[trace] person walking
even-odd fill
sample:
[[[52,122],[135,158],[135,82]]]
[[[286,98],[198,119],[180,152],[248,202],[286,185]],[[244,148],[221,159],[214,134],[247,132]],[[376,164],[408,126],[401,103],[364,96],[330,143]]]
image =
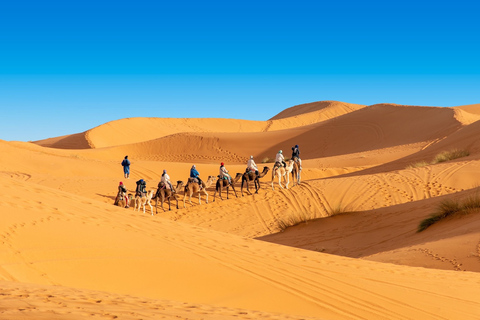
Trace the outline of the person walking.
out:
[[[123,166],[124,172],[124,177],[128,179],[130,174],[130,167],[131,163],[129,159],[128,158],[128,154],[124,159],[121,164]]]

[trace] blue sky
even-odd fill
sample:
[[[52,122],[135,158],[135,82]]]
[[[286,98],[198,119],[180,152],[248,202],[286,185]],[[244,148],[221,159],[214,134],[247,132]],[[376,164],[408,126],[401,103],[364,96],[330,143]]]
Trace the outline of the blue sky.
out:
[[[105,1],[18,1],[3,1],[0,5],[0,109],[2,113],[0,139],[28,141],[81,132],[109,121],[127,117],[210,117],[265,120],[293,105],[322,100],[336,100],[367,105],[385,102],[410,105],[449,106],[480,103],[480,26],[477,21],[480,5],[479,1],[327,1]]]

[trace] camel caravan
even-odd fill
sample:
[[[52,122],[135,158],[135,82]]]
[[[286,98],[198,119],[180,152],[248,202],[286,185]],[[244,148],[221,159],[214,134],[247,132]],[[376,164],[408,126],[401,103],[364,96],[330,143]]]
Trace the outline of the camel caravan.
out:
[[[247,194],[252,195],[250,190],[249,183],[253,181],[253,186],[257,195],[260,188],[260,179],[267,175],[270,169],[267,165],[263,169],[260,173],[251,155],[245,172],[236,174],[235,178],[232,178],[222,162],[220,168],[220,174],[216,176],[208,176],[207,181],[202,181],[195,165],[193,165],[190,171],[190,176],[186,182],[178,181],[174,187],[166,170],[164,170],[161,179],[156,188],[147,192],[146,187],[146,182],[142,179],[136,182],[137,186],[134,197],[132,193],[129,193],[121,181],[118,187],[118,192],[114,204],[125,208],[129,208],[133,201],[134,211],[142,209],[145,215],[147,205],[149,206],[151,215],[154,216],[152,201],[155,200],[155,214],[158,214],[158,202],[161,208],[165,213],[164,203],[168,202],[168,210],[171,210],[171,200],[175,200],[176,204],[176,209],[179,209],[179,202],[180,194],[183,190],[183,207],[186,208],[187,195],[189,204],[193,205],[191,199],[193,195],[198,196],[198,204],[202,204],[201,196],[205,195],[205,203],[208,203],[208,196],[207,189],[214,185],[215,189],[213,197],[213,202],[215,202],[217,192],[221,200],[224,200],[222,196],[222,190],[225,189],[226,193],[226,198],[229,199],[229,191],[232,190],[235,197],[238,197],[235,189],[235,185],[241,178],[241,183],[240,192],[242,197],[244,196],[243,189],[245,185]],[[292,176],[293,186],[300,184],[301,178],[301,162],[299,155],[298,145],[292,148],[292,158],[286,163],[281,149],[277,154],[274,165],[272,169],[271,186],[274,191],[274,182],[277,178],[280,189],[288,189],[290,182],[290,175]]]

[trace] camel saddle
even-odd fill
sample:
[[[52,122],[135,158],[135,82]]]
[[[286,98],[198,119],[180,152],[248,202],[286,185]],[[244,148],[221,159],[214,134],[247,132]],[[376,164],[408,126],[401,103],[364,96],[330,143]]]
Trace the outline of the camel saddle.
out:
[[[188,180],[188,182],[193,183],[195,183],[200,184],[198,179],[197,178],[193,178],[191,176]]]
[[[162,189],[171,190],[170,185],[168,184],[163,183],[165,182],[161,182],[158,184],[158,188]]]
[[[258,171],[252,168],[247,167],[246,169],[246,173],[250,175],[258,175]]]

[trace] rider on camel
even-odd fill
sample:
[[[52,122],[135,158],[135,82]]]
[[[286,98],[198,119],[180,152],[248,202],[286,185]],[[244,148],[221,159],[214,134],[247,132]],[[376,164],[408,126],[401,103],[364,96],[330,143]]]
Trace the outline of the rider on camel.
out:
[[[139,196],[141,197],[146,196],[147,193],[146,188],[146,181],[145,181],[142,179],[141,179],[136,182],[137,187],[136,188],[136,193],[135,195],[136,197]]]
[[[251,155],[250,158],[247,163],[247,171],[255,171],[256,175],[258,175],[259,174],[257,166],[253,158],[253,155]]]
[[[300,170],[302,169],[301,162],[301,160],[299,156],[300,154],[299,146],[298,145],[294,145],[296,146],[292,147],[292,159],[298,162]]]
[[[200,189],[202,189],[202,185],[203,183],[199,176],[201,174],[196,170],[196,166],[194,165],[193,165],[190,171],[190,178],[195,178],[199,181],[198,182]]]
[[[172,185],[170,181],[170,178],[168,174],[167,175],[167,170],[163,170],[163,173],[161,179],[161,183],[163,183],[166,188],[167,184],[170,188],[172,192],[175,192],[175,190]]]
[[[279,151],[276,155],[276,160],[275,158],[276,163],[278,163],[284,167],[286,167],[286,164],[284,159],[283,152],[284,151],[280,150]]]
[[[128,202],[127,190],[125,186],[124,187],[123,182],[120,182],[118,188],[118,193],[117,197],[115,201],[115,204],[117,204],[119,200],[121,195],[122,195],[125,200],[125,208],[127,208],[129,207]]]
[[[231,184],[232,179],[225,167],[223,162],[222,161],[219,171],[219,176],[222,181],[225,177],[227,179],[229,184]]]

